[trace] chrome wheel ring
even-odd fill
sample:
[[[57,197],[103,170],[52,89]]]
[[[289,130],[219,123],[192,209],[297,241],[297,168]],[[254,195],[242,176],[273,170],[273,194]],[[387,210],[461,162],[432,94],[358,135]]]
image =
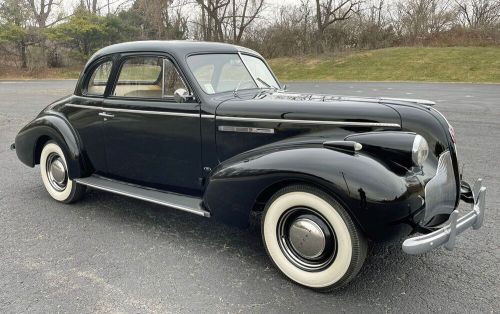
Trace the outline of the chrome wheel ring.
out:
[[[332,227],[322,215],[310,208],[302,207],[296,207],[288,210],[280,217],[277,228],[277,236],[280,247],[283,253],[290,262],[296,266],[304,270],[313,272],[322,270],[329,266],[335,259],[337,247],[336,237]]]
[[[46,171],[49,183],[57,191],[64,191],[67,185],[68,181],[67,169],[64,160],[56,153],[51,153],[48,157],[46,163]]]

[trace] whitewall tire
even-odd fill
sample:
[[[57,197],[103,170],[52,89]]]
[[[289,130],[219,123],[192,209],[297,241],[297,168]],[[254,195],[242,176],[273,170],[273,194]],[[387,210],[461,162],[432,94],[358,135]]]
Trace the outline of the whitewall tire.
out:
[[[329,195],[318,189],[305,185],[293,185],[282,189],[276,193],[267,204],[262,217],[262,238],[268,254],[277,268],[286,276],[293,281],[307,287],[323,291],[329,291],[342,287],[354,278],[361,268],[366,257],[367,249],[366,240],[344,208]]]
[[[53,141],[49,141],[45,145],[42,150],[40,157],[40,170],[43,183],[51,197],[58,201],[66,203],[71,203],[80,199],[85,193],[85,187],[68,178],[67,163],[64,153],[61,147]]]

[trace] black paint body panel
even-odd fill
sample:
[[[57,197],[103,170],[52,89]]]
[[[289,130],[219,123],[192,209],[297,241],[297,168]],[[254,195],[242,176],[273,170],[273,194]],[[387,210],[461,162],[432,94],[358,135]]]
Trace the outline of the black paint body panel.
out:
[[[250,212],[262,208],[273,192],[288,184],[305,183],[323,189],[343,204],[368,237],[375,240],[386,240],[406,236],[416,229],[425,209],[425,184],[435,175],[439,155],[448,149],[452,152],[455,176],[459,181],[458,162],[446,120],[436,110],[410,102],[376,99],[276,92],[269,90],[252,90],[208,95],[198,86],[186,64],[186,57],[194,53],[213,52],[258,54],[248,49],[232,45],[189,42],[139,42],[116,45],[103,49],[90,59],[78,83],[74,94],[47,107],[39,116],[20,131],[16,138],[16,151],[20,160],[31,167],[38,163],[37,154],[46,140],[53,140],[62,146],[67,156],[70,178],[84,177],[96,173],[143,186],[203,197],[203,202],[213,218],[242,227],[248,225]],[[186,103],[177,103],[170,100],[127,100],[110,96],[111,86],[107,87],[104,97],[84,96],[83,85],[95,63],[105,58],[117,61],[125,55],[142,54],[167,56],[174,61],[195,99]],[[417,133],[429,142],[430,155],[421,168],[415,170],[411,163],[411,142]],[[364,148],[356,152],[325,146],[326,141],[345,141],[360,142]],[[115,110],[113,119],[105,120],[97,114],[110,108]],[[117,70],[115,64],[110,81],[116,80]]]

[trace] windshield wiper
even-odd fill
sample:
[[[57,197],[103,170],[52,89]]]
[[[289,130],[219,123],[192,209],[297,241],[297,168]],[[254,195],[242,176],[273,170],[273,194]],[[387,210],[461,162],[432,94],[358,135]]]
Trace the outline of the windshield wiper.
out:
[[[265,85],[265,87],[262,87],[256,86],[256,88],[263,89],[268,89],[277,90],[279,89],[273,86],[272,86],[262,79],[258,77],[254,79]],[[233,90],[233,94],[234,96],[239,98],[238,91],[240,90],[239,88],[241,84],[242,81],[240,81],[237,85],[235,89]],[[261,89],[261,91],[259,94],[263,91]]]
[[[257,80],[263,84],[265,85],[265,89],[268,90],[266,89],[271,89],[276,92],[277,91],[281,90],[280,89],[274,86],[272,86],[259,77],[257,77],[256,80]],[[265,90],[260,90],[262,91],[259,93],[259,97],[264,91]],[[263,87],[262,89],[264,89]]]
[[[256,80],[257,80],[263,84],[268,88],[271,88],[275,89],[275,87],[273,87],[269,84],[259,77],[257,77]]]
[[[239,98],[239,95],[237,93],[242,82],[242,80],[240,80],[237,85],[235,89],[233,90],[233,94],[234,96]]]

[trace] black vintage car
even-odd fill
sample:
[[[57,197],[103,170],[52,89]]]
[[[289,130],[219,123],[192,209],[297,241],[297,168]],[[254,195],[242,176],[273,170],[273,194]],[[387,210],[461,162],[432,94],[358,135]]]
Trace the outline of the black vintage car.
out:
[[[57,201],[69,203],[79,200],[88,186],[216,219],[240,227],[247,226],[252,212],[262,212],[262,239],[268,254],[276,266],[291,280],[313,289],[330,290],[343,286],[356,276],[366,258],[368,242],[400,239],[416,232],[424,234],[404,240],[402,249],[408,254],[417,254],[442,246],[452,250],[456,235],[471,227],[477,230],[482,224],[485,205],[485,189],[479,180],[472,188],[461,180],[453,128],[428,100],[350,97],[286,92],[261,56],[250,49],[227,44],[183,41],[146,41],[118,44],[100,50],[88,61],[73,94],[51,104],[19,132],[12,147],[22,162],[31,167],[40,164],[42,180],[49,194]],[[460,199],[472,205],[472,210],[458,219],[457,209]]]

